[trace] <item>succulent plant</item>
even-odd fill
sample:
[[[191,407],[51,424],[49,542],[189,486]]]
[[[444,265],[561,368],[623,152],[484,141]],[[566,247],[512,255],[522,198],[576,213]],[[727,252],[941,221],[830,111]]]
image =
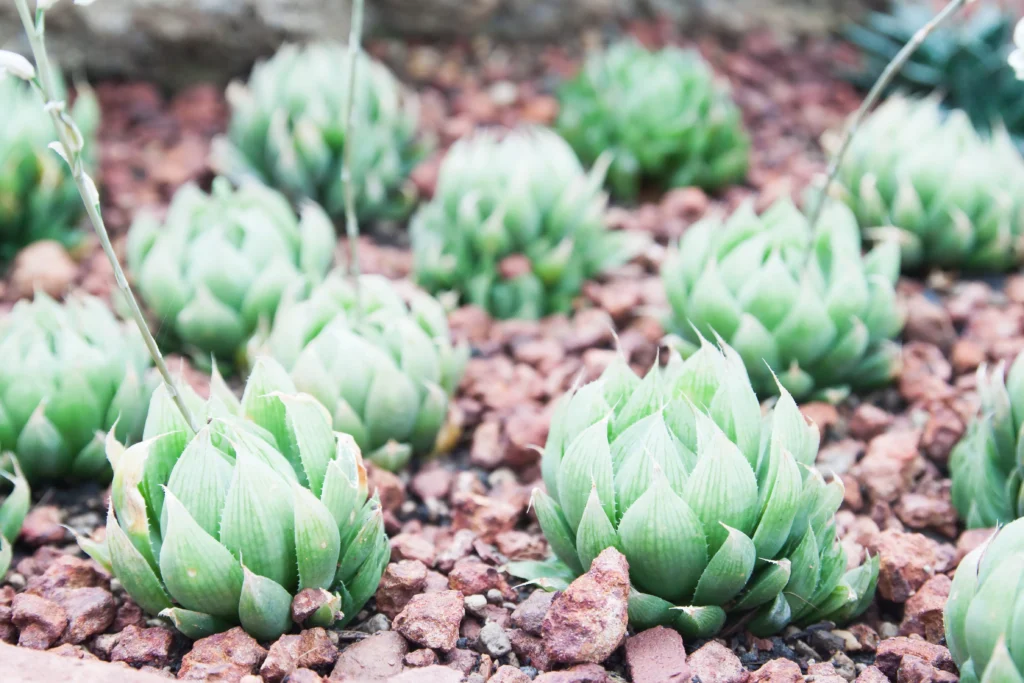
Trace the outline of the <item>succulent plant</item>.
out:
[[[1021,630],[1024,619],[1024,575],[1020,570],[1024,563],[1024,519],[1012,522],[998,530],[986,543],[972,551],[959,563],[944,610],[944,626],[947,646],[959,669],[961,683],[1024,683],[1024,652],[1021,641]]]
[[[900,250],[892,240],[879,244],[863,258],[858,227],[850,209],[838,203],[827,204],[814,234],[807,220],[788,199],[778,201],[758,218],[749,202],[741,206],[725,223],[716,218],[705,219],[689,229],[662,267],[662,276],[672,311],[673,343],[685,357],[699,349],[701,336],[720,335],[741,357],[759,395],[775,394],[779,384],[800,400],[817,391],[847,386],[864,388],[888,382],[898,365],[899,352],[891,340],[902,329],[903,317],[896,303],[894,285],[899,269]]]
[[[349,54],[345,45],[322,43],[304,46],[284,45],[272,58],[256,65],[247,84],[231,83],[226,94],[233,113],[226,138],[215,139],[212,155],[213,167],[232,178],[255,177],[295,198],[309,197],[321,204],[332,217],[344,214],[342,163],[346,141],[344,123],[349,91]],[[406,91],[384,65],[360,53],[356,78],[353,129],[359,132],[359,145],[352,149],[352,171],[355,182],[356,212],[361,219],[403,217],[411,207],[416,193],[408,178],[413,166],[422,157],[427,145],[417,140],[418,108],[414,95]]]
[[[977,387],[981,402],[980,415],[971,421],[964,436],[953,449],[950,458],[952,481],[952,502],[969,528],[983,528],[1007,523],[1024,515],[1024,443],[1021,439],[1021,430],[1024,425],[1024,354],[1015,360],[1005,381],[1003,362],[992,369],[983,365],[977,371]]]
[[[434,198],[414,215],[410,226],[416,278],[428,291],[457,290],[465,301],[482,307],[500,318],[537,318],[553,312],[567,312],[585,280],[630,257],[626,233],[607,231],[602,218],[608,197],[600,190],[607,157],[587,175],[569,146],[556,133],[544,128],[522,128],[501,138],[487,131],[455,142],[443,161]]]
[[[153,215],[141,215],[133,224],[128,234],[127,263],[134,272],[139,294],[164,327],[190,351],[233,360],[263,320],[271,322],[283,292],[292,285],[321,282],[331,264],[335,242],[333,226],[322,210],[313,203],[304,203],[299,220],[282,194],[254,182],[245,182],[236,190],[223,178],[216,178],[209,196],[192,184],[184,186],[174,195],[163,226]]]
[[[70,247],[76,244],[82,234],[74,228],[84,208],[65,161],[47,148],[54,135],[52,122],[42,111],[41,97],[19,78],[0,78],[0,102],[4,102],[4,121],[0,129],[0,260],[8,260],[22,247],[35,240],[54,239]],[[99,120],[99,107],[91,91],[84,89],[79,92],[72,109],[72,114],[87,142],[93,137]],[[94,145],[87,143],[84,150],[89,151]]]
[[[313,290],[289,292],[282,300],[274,326],[265,339],[254,339],[251,354],[268,353],[289,369],[297,388],[316,397],[333,415],[334,429],[352,435],[373,463],[394,471],[403,467],[413,455],[424,455],[443,450],[449,440],[445,428],[449,399],[457,387],[470,354],[467,345],[453,345],[444,309],[438,301],[412,286],[403,294],[385,277],[364,274],[359,280],[359,308],[353,282],[337,270]]]
[[[579,75],[559,90],[560,112],[556,127],[586,164],[593,164],[608,149],[615,155],[607,176],[614,195],[628,199],[635,198],[647,182],[667,187],[698,186],[712,190],[746,177],[750,145],[738,107],[731,100],[727,92],[716,83],[712,70],[697,52],[668,47],[653,53],[632,40],[622,41],[588,59]]]
[[[739,355],[726,345],[718,349],[703,340],[700,349],[684,362],[675,354],[665,368],[655,366],[641,381],[620,357],[595,381],[562,398],[556,409],[541,463],[546,492],[534,491],[533,505],[551,549],[572,574],[581,574],[604,548],[617,547],[628,559],[632,588],[629,617],[637,631],[659,624],[675,627],[688,637],[709,637],[720,631],[728,618],[739,619],[755,634],[774,634],[790,623],[805,624],[825,619],[841,623],[861,613],[872,600],[879,566],[877,556],[849,572],[843,547],[837,542],[834,514],[843,500],[843,485],[837,478],[827,484],[814,468],[819,438],[817,427],[806,422],[792,397],[782,388],[775,409],[764,419]],[[536,567],[512,567],[526,578]]]
[[[104,434],[113,429],[120,440],[133,441],[141,435],[147,402],[158,378],[147,370],[151,362],[139,333],[133,326],[117,321],[103,302],[88,295],[72,295],[63,305],[38,292],[33,301],[20,300],[0,323],[0,352],[7,361],[0,366],[0,449],[16,453],[29,482],[50,479],[109,479],[110,471],[104,452]]]
[[[989,271],[1005,270],[1021,262],[1024,227],[1024,161],[1005,130],[998,127],[989,137],[977,133],[962,110],[943,112],[935,98],[916,100],[892,96],[866,118],[854,137],[837,176],[838,197],[850,205],[868,236],[896,234],[902,243],[904,268],[915,269],[927,265]]]
[[[946,23],[933,30],[894,77],[888,91],[901,91],[919,95],[939,93],[943,108],[964,110],[978,130],[988,131],[994,121],[1001,121],[1014,136],[1024,135],[1024,86],[1016,80],[1013,68],[1007,63],[1014,18],[1012,13],[991,4],[977,3],[973,12],[957,21]],[[933,18],[936,10],[928,3],[904,1],[893,4],[892,12],[871,12],[863,24],[847,27],[846,36],[862,53],[861,69],[847,74],[854,84],[866,91],[879,79],[885,67],[919,30]]]
[[[20,469],[17,460],[8,453],[0,456],[0,580],[2,580],[10,566],[13,555],[12,545],[19,533],[30,506],[30,492],[28,483]],[[6,468],[10,465],[10,471]]]
[[[323,626],[352,619],[375,590],[390,555],[377,496],[368,501],[366,475],[358,447],[349,436],[332,432],[329,414],[310,396],[297,393],[284,368],[268,358],[257,361],[240,403],[215,372],[208,403],[186,389],[184,396],[204,426],[193,435],[162,385],[154,394],[146,423],[145,440],[127,449],[109,439],[107,449],[115,470],[104,544],[82,538],[79,543],[89,554],[112,570],[132,598],[147,612],[169,617],[185,635],[196,639],[238,625],[258,639],[271,641],[292,628],[292,602],[297,591],[315,590],[326,602],[306,623]]]

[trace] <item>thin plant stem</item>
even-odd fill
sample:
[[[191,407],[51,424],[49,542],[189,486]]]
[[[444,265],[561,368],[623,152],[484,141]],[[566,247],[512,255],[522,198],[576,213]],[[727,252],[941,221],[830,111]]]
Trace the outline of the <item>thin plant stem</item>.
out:
[[[356,87],[357,65],[360,54],[364,7],[364,0],[352,0],[352,9],[350,21],[349,53],[348,96],[343,119],[344,141],[342,178],[345,206],[345,228],[350,250],[349,268],[353,277],[357,319],[362,317],[362,303],[360,289],[360,281],[361,273],[358,243],[359,229],[355,206],[354,180],[352,170],[352,150],[354,146],[352,135],[352,124]]]
[[[100,210],[99,203],[93,199],[94,183],[85,171],[80,149],[71,142],[71,129],[62,117],[64,104],[58,101],[50,62],[43,37],[45,25],[45,12],[38,9],[34,21],[26,0],[15,0],[37,67],[37,86],[40,90],[76,184],[92,226],[113,269],[117,285],[129,305],[132,316],[173,401],[193,431],[198,431],[199,425],[181,395],[145,319],[112,246]]]
[[[911,39],[887,65],[854,115],[846,125],[841,144],[829,163],[825,184],[817,200],[813,211],[810,216],[810,226],[813,234],[824,206],[843,159],[864,117],[905,64],[932,32],[964,6],[974,0],[951,0],[939,13],[917,31]]]

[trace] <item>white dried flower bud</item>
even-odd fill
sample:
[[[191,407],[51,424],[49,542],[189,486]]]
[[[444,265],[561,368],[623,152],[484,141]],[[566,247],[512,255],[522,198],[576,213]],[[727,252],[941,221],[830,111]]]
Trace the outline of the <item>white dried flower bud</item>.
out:
[[[36,74],[34,66],[23,56],[14,52],[4,50],[0,50],[0,76],[8,73],[24,80],[29,81],[35,78]]]

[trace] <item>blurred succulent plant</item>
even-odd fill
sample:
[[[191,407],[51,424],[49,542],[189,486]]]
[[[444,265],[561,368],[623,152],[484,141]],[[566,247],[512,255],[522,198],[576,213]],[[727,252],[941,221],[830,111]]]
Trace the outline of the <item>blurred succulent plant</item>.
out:
[[[0,131],[0,260],[8,260],[21,248],[31,242],[44,239],[56,240],[69,247],[74,246],[82,236],[75,225],[83,211],[82,202],[67,165],[58,155],[46,148],[53,137],[53,125],[48,117],[41,114],[42,103],[39,96],[27,83],[17,78],[0,78],[0,102],[4,102],[4,119]],[[91,91],[82,88],[78,94],[71,112],[86,140],[91,141],[99,122],[99,106]],[[93,144],[85,144],[85,150],[93,149]]]
[[[151,362],[139,333],[133,326],[118,322],[103,302],[91,296],[73,295],[62,305],[40,292],[32,302],[21,300],[0,323],[0,352],[7,361],[0,366],[0,448],[16,453],[29,481],[48,479],[109,479],[110,471],[104,452],[104,434],[112,428],[119,439],[132,442],[141,435],[149,397],[159,379],[147,369]]]
[[[560,111],[556,127],[586,164],[593,164],[606,149],[614,153],[607,179],[614,195],[628,199],[635,198],[647,182],[667,187],[698,186],[711,190],[745,178],[751,142],[744,129],[741,114],[724,89],[717,85],[712,70],[696,52],[669,47],[653,53],[629,39],[589,58],[579,75],[559,90]]]
[[[292,601],[297,590],[330,591],[330,599],[306,623],[323,626],[352,619],[375,590],[390,555],[378,499],[367,500],[366,474],[358,447],[350,437],[332,432],[329,414],[310,396],[297,393],[285,370],[270,358],[258,360],[248,380],[240,403],[215,372],[211,386],[211,398],[205,404],[189,389],[184,396],[205,426],[193,435],[162,385],[154,394],[146,423],[145,440],[126,450],[112,439],[106,445],[115,470],[104,544],[81,538],[82,549],[110,568],[132,598],[147,612],[169,617],[184,634],[195,639],[239,625],[259,640],[272,640],[292,628]]]
[[[962,111],[943,112],[934,98],[918,100],[890,97],[865,119],[858,133],[854,137],[837,176],[838,197],[850,205],[869,237],[896,233],[903,248],[903,267],[913,269],[929,265],[989,271],[1006,270],[1021,262],[1024,227],[1024,160],[1003,128],[995,130],[989,138],[978,134]]]
[[[151,311],[188,350],[196,354],[209,353],[233,361],[263,319],[271,322],[284,289],[297,284],[321,282],[332,262],[335,236],[331,222],[319,207],[312,203],[304,203],[298,220],[283,195],[256,182],[246,182],[236,189],[223,177],[215,179],[212,193],[207,195],[194,185],[185,185],[174,195],[163,226],[151,215],[142,215],[133,224],[128,234],[127,263],[135,274],[137,290]]]
[[[410,228],[417,280],[429,291],[458,290],[464,300],[484,308],[499,318],[537,318],[553,312],[567,312],[585,280],[629,258],[631,250],[626,233],[607,231],[603,218],[607,197],[600,188],[609,157],[598,162],[588,176],[571,149],[556,133],[539,127],[515,130],[501,138],[486,131],[454,143],[443,161],[434,198],[414,215]]]
[[[947,23],[933,30],[893,78],[889,91],[902,91],[918,95],[939,94],[943,108],[963,109],[978,130],[989,131],[994,121],[1001,121],[1014,136],[1024,135],[1024,86],[1016,78],[1013,68],[1007,63],[1014,18],[1012,12],[996,7],[994,3],[977,3],[976,10],[962,20]],[[872,12],[862,25],[852,25],[845,30],[846,37],[862,52],[861,69],[846,74],[854,84],[865,91],[871,88],[894,57],[935,14],[933,3],[911,2],[894,2],[891,12]]]
[[[9,453],[0,456],[0,495],[0,510],[0,581],[4,577],[11,564],[13,555],[12,544],[19,534],[24,520],[30,507],[30,493],[29,486],[15,458]]]
[[[814,468],[819,438],[817,427],[806,422],[792,397],[783,389],[774,410],[764,419],[739,355],[726,345],[718,349],[703,340],[700,349],[685,362],[674,355],[665,368],[654,367],[641,381],[620,357],[595,381],[562,398],[556,408],[541,463],[546,492],[534,491],[533,506],[552,551],[575,575],[583,572],[603,549],[614,546],[627,556],[633,588],[629,607],[630,619],[637,631],[658,624],[674,627],[688,637],[712,637],[730,618],[741,619],[753,634],[774,634],[790,623],[804,624],[827,619],[841,623],[863,612],[873,597],[879,565],[877,557],[848,572],[844,550],[837,540],[834,514],[843,500],[843,487],[838,478],[827,484]],[[514,565],[512,572],[530,579],[543,574],[543,567]]]
[[[351,281],[338,270],[313,289],[289,291],[282,300],[274,326],[265,339],[253,339],[250,355],[269,354],[288,368],[298,389],[314,396],[333,413],[334,429],[352,435],[371,461],[390,470],[400,469],[413,456],[445,451],[451,439],[445,428],[449,401],[462,377],[469,354],[468,345],[453,345],[445,312],[439,301],[412,287],[402,294],[388,279],[377,275],[362,275],[359,284],[360,307]]]
[[[968,554],[958,566],[944,610],[944,625],[947,646],[959,669],[961,683],[1024,683],[1024,653],[1021,642],[1021,626],[1024,622],[1024,558],[1024,518],[1002,527],[985,543]]]
[[[291,199],[310,198],[321,204],[331,216],[340,216],[345,211],[341,169],[346,139],[344,123],[349,91],[349,53],[344,45],[323,43],[304,46],[285,45],[270,59],[256,65],[247,85],[232,82],[226,95],[233,111],[227,136],[214,141],[212,163],[219,172],[234,178],[254,177],[286,193]],[[360,53],[353,111],[353,129],[359,132],[359,145],[352,150],[352,174],[356,181],[356,212],[361,219],[403,217],[415,201],[415,190],[407,177],[428,146],[416,140],[418,108],[414,95],[406,91],[386,66]]]
[[[861,388],[883,384],[892,378],[899,364],[899,351],[890,340],[900,332],[904,320],[896,301],[894,284],[899,271],[900,248],[892,241],[881,243],[862,258],[859,230],[851,211],[840,203],[827,204],[815,234],[803,214],[788,199],[778,201],[758,218],[749,202],[743,205],[725,222],[715,218],[705,219],[688,230],[661,270],[673,314],[671,324],[678,336],[669,338],[685,357],[699,350],[701,336],[720,335],[742,358],[756,390],[761,396],[777,392],[780,385],[800,400],[818,391],[850,386]]]
[[[1024,80],[1024,17],[1016,23],[1013,36],[1014,44],[1014,49],[1007,58],[1008,64],[1014,71],[1015,77],[1019,80]]]
[[[949,459],[952,478],[952,501],[969,528],[984,528],[1006,523],[1024,515],[1024,440],[1020,439],[1024,418],[1024,354],[1013,363],[1005,383],[1003,362],[994,369],[982,366],[977,371],[977,385],[981,403],[980,415],[971,421],[965,435],[954,448]]]

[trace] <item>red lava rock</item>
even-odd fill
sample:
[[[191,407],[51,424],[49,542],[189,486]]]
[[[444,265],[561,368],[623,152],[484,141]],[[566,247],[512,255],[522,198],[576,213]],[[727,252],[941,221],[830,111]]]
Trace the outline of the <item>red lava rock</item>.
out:
[[[689,656],[688,663],[694,677],[699,677],[702,683],[745,683],[747,674],[737,656],[727,647],[716,641],[710,641]]]
[[[411,641],[425,647],[447,651],[454,649],[459,636],[459,626],[465,614],[465,610],[462,593],[455,590],[415,595],[393,621],[393,628]]]
[[[681,636],[674,630],[659,626],[644,631],[628,638],[625,644],[625,654],[631,677],[634,683],[688,683],[692,674],[686,660],[686,653]]]
[[[900,627],[900,634],[907,636],[917,633],[931,643],[940,643],[944,637],[944,630],[943,611],[950,591],[951,581],[948,576],[940,573],[931,578],[912,596],[906,601],[903,621]]]
[[[191,651],[183,657],[181,667],[178,673],[178,678],[184,680],[237,681],[247,674],[255,674],[268,655],[268,651],[261,647],[258,642],[238,626],[227,631],[204,638],[195,642]]]
[[[69,618],[63,607],[54,601],[33,594],[23,593],[15,596],[11,604],[12,622],[19,630],[18,646],[41,650],[47,649],[54,645],[66,628]]]
[[[404,560],[399,562],[389,564],[384,572],[376,594],[376,602],[378,609],[392,620],[399,614],[416,594],[421,593],[425,584],[427,575],[427,568],[423,563],[416,560]]]
[[[416,669],[411,669],[389,678],[387,683],[460,683],[466,678],[463,674],[446,666],[438,665],[434,665]]]
[[[56,298],[64,295],[78,274],[78,267],[62,244],[54,240],[40,240],[27,245],[16,255],[9,277],[10,285],[16,298],[31,298],[34,292],[38,290]]]
[[[508,665],[504,665],[499,667],[488,681],[491,683],[531,683],[531,678],[518,668]]]
[[[908,527],[912,529],[922,529],[931,528],[939,531],[948,537],[955,537],[957,533],[958,515],[951,502],[948,489],[936,496],[931,496],[918,493],[906,493],[902,495],[893,509],[898,518]]]
[[[495,536],[495,543],[499,551],[510,560],[527,560],[532,559],[541,560],[547,558],[548,547],[542,536],[532,535],[521,531],[513,530],[500,533]]]
[[[748,683],[801,683],[804,679],[799,665],[789,659],[775,659],[766,663],[757,670],[751,673],[748,679]]]
[[[935,574],[946,570],[951,563],[954,554],[925,536],[915,533],[905,533],[893,530],[885,530],[868,543],[868,551],[880,554],[880,565],[878,585],[878,591],[885,599],[900,603],[905,602]]]
[[[22,526],[19,538],[26,544],[34,547],[60,543],[65,540],[67,533],[66,529],[62,526],[62,514],[58,507],[50,505],[39,505],[32,508],[26,516]]]
[[[174,638],[173,634],[170,630],[160,627],[142,628],[132,625],[125,628],[119,635],[117,642],[112,649],[110,655],[110,661],[123,662],[134,667],[145,666],[153,666],[159,668],[167,665],[170,660],[170,653]],[[179,670],[178,678],[184,678]]]
[[[877,632],[872,628],[866,624],[854,624],[847,629],[854,635],[862,651],[876,652],[880,638]]]
[[[376,492],[380,495],[381,507],[384,511],[396,512],[405,500],[405,494],[404,487],[400,479],[393,473],[375,466],[371,463],[366,463],[368,491],[371,496]]]
[[[870,440],[886,431],[892,424],[894,419],[892,414],[872,404],[863,403],[856,408],[848,422],[848,429],[851,437],[857,440],[864,441]]]
[[[438,658],[435,652],[425,648],[408,653],[403,660],[406,666],[413,667],[424,667],[434,665],[438,663]]]
[[[503,428],[505,440],[503,465],[519,470],[537,463],[540,458],[539,448],[545,443],[549,429],[550,415],[539,407],[531,405],[517,410],[506,418]]]
[[[98,660],[99,658],[79,645],[73,645],[69,643],[65,643],[57,647],[46,650],[50,653],[59,656],[68,657],[76,659],[91,660]]]
[[[920,446],[927,457],[939,465],[945,465],[948,461],[952,449],[961,438],[966,430],[966,424],[963,418],[956,410],[944,403],[933,403],[930,407],[929,416],[922,433]]]
[[[117,608],[114,620],[110,627],[111,632],[117,633],[121,631],[129,625],[143,626],[146,618],[144,613],[140,607],[132,600],[126,597],[122,603]]]
[[[452,494],[451,499],[453,510],[452,529],[468,529],[474,532],[482,539],[489,542],[498,534],[514,528],[522,511],[521,507],[484,495],[457,492]]]
[[[408,651],[407,641],[398,633],[391,631],[383,631],[350,645],[339,654],[330,677],[330,681],[363,680],[384,680],[403,671],[403,659]]]
[[[428,568],[433,566],[436,555],[436,547],[422,535],[407,533],[401,533],[391,538],[390,542],[391,548],[391,559],[393,563],[403,560],[415,560],[420,562]]]
[[[847,683],[846,679],[839,675],[834,666],[829,662],[817,662],[808,664],[808,674],[807,678],[812,680],[816,683]]]
[[[334,596],[324,589],[320,588],[308,588],[298,592],[293,599],[291,608],[292,620],[297,624],[301,625],[322,607],[334,600]]]
[[[115,602],[111,593],[103,588],[93,587],[62,589],[56,598],[58,603],[64,608],[68,618],[68,625],[63,637],[65,643],[78,644],[97,634],[104,632],[113,622],[116,611]]]
[[[449,588],[460,591],[465,595],[485,594],[492,589],[498,590],[506,600],[516,600],[517,594],[511,588],[502,574],[496,569],[473,557],[467,557],[457,561],[449,574]]]
[[[282,683],[295,669],[304,668],[310,669],[333,665],[338,656],[338,648],[330,639],[325,629],[319,627],[302,631],[299,635],[284,635],[271,645],[265,660],[259,670],[260,675],[266,683]]]
[[[446,666],[467,676],[478,667],[481,658],[477,653],[463,648],[457,648],[447,653],[445,657],[446,662]]]
[[[800,410],[804,417],[811,422],[816,425],[823,440],[828,431],[834,427],[839,421],[838,411],[833,404],[822,402],[812,402],[800,406]]]
[[[605,669],[597,664],[588,663],[575,666],[565,670],[544,673],[534,678],[534,683],[606,683],[611,680]]]
[[[840,439],[842,440],[829,442],[819,450],[816,461],[819,471],[841,475],[846,474],[854,465],[864,450],[863,442],[852,439]]]
[[[499,466],[504,459],[504,449],[501,442],[501,423],[495,419],[486,421],[475,430],[470,451],[470,459],[472,464],[485,469],[493,469]]]
[[[447,498],[450,491],[454,477],[454,473],[438,464],[430,463],[421,469],[412,479],[410,483],[410,490],[423,500],[441,500]]]
[[[70,555],[61,555],[48,565],[41,575],[34,576],[28,580],[25,591],[55,600],[62,590],[68,589],[102,587],[106,587],[109,582],[109,575],[102,571],[94,561],[81,559]]]
[[[521,629],[507,629],[506,634],[509,638],[513,651],[522,662],[528,662],[534,667],[541,671],[549,669],[551,663],[544,646],[544,642],[540,637],[532,635]]]
[[[909,297],[906,301],[907,316],[903,334],[906,341],[920,341],[935,345],[941,349],[948,350],[956,337],[956,332],[949,314],[943,307],[920,294]]]
[[[957,669],[947,648],[918,638],[902,636],[883,640],[878,645],[875,666],[891,680],[895,680],[903,659],[907,656],[912,656],[939,670],[954,673]]]
[[[986,356],[984,348],[975,341],[967,339],[959,339],[954,342],[951,352],[950,359],[955,374],[960,375],[972,372],[985,362]]]
[[[287,683],[322,683],[326,680],[315,672],[306,668],[300,668],[291,672],[287,679]],[[259,677],[253,677],[257,679],[253,683],[260,681]]]
[[[555,593],[539,589],[529,595],[526,600],[519,604],[511,614],[511,621],[512,625],[534,635],[541,635],[544,619],[555,597]]]
[[[604,661],[621,643],[626,633],[628,596],[630,587],[628,564],[624,556],[613,547],[601,552],[591,565],[590,570],[573,581],[566,590],[555,597],[544,619],[542,630],[545,648],[551,661],[568,664]]]
[[[960,534],[957,541],[953,565],[957,567],[964,557],[990,538],[995,531],[995,528],[987,528],[983,529],[969,529]]]
[[[881,670],[874,666],[869,666],[862,671],[854,683],[889,683],[889,679]]]
[[[960,679],[956,674],[938,669],[934,667],[922,659],[912,655],[905,655],[900,664],[896,677],[897,683],[955,683]]]
[[[869,442],[865,456],[854,468],[852,472],[862,483],[873,500],[893,501],[903,492],[909,490],[914,479],[923,471],[924,461],[917,450],[921,434],[916,431],[901,431],[882,434]]]
[[[446,572],[450,571],[458,560],[468,556],[473,550],[474,543],[477,538],[476,533],[468,529],[461,529],[452,534],[445,543],[439,542],[440,548],[436,562],[437,569]]]

